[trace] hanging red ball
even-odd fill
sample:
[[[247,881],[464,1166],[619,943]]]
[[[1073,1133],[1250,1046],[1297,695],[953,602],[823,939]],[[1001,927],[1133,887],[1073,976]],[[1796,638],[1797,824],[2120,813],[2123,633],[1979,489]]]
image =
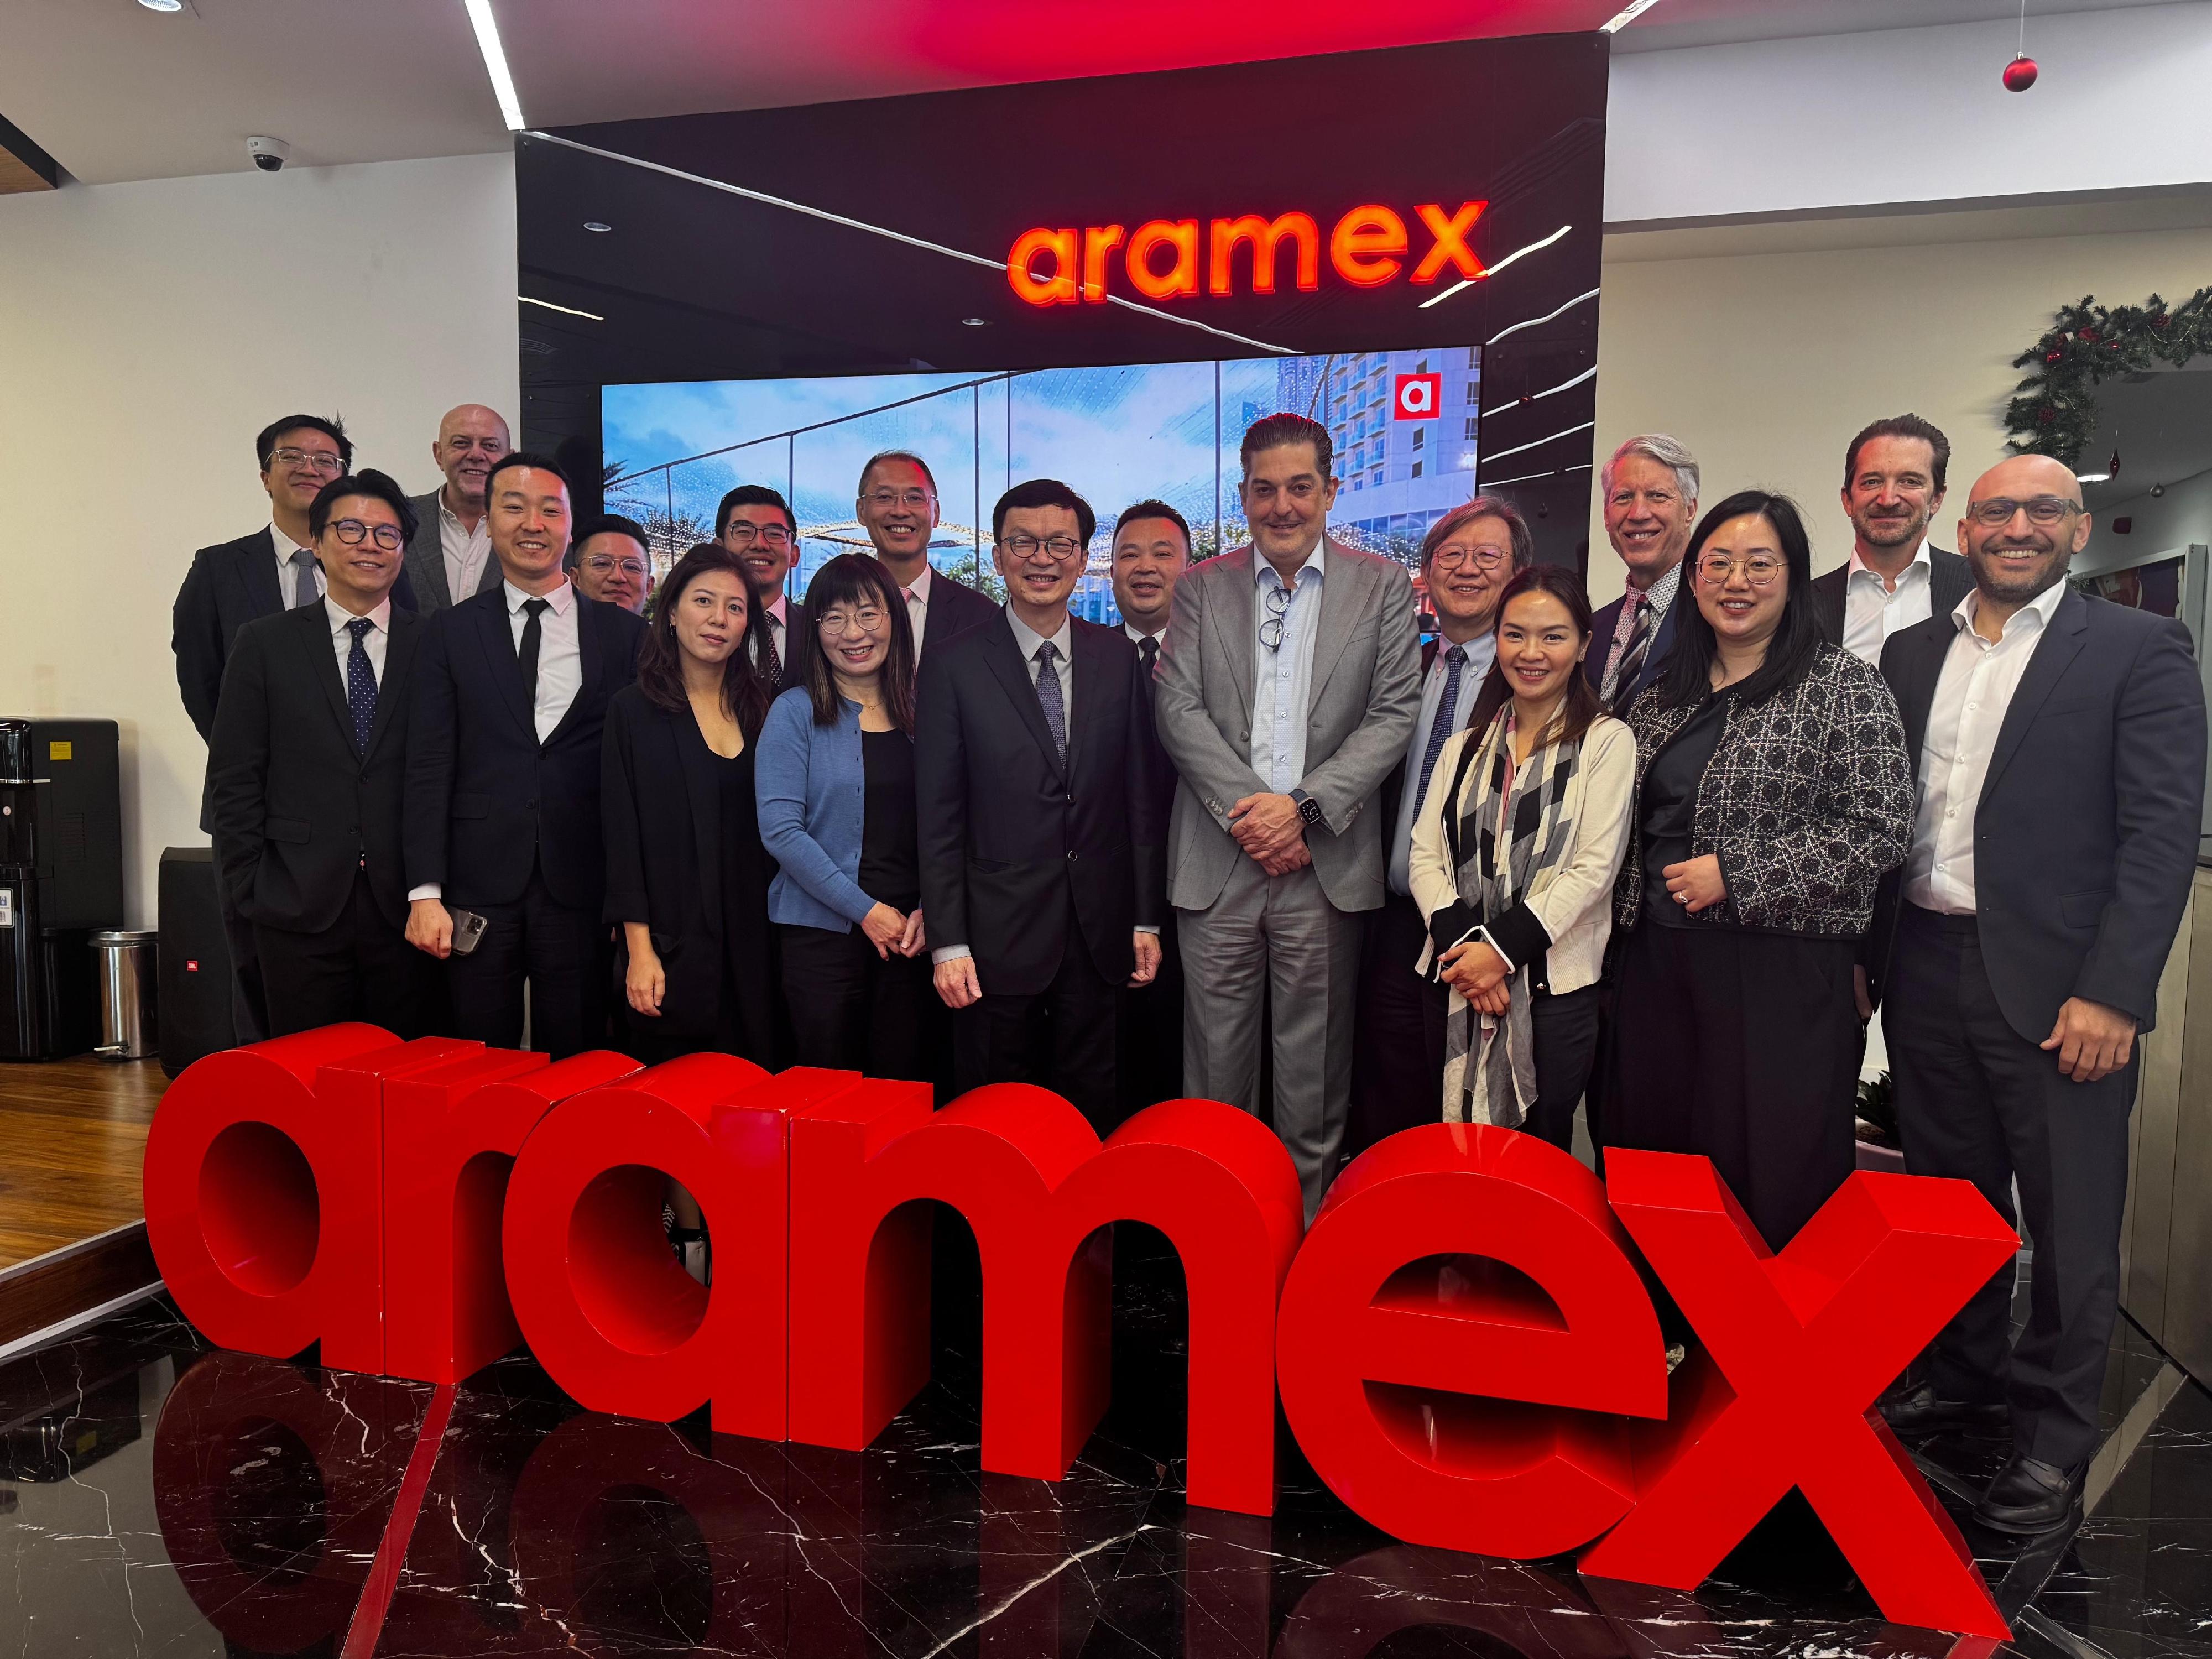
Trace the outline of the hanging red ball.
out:
[[[2039,72],[2038,64],[2031,58],[2022,53],[2010,62],[2003,70],[2003,84],[2008,90],[2017,93],[2026,91],[2035,84]]]

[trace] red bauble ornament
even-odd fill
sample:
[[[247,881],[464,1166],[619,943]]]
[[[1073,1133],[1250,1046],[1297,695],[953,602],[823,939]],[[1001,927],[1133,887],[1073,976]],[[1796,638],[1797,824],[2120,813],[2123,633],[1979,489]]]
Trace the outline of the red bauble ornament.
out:
[[[2018,56],[2006,66],[2002,76],[2004,87],[2011,92],[2023,92],[2035,85],[2039,71],[2035,60],[2023,53]]]

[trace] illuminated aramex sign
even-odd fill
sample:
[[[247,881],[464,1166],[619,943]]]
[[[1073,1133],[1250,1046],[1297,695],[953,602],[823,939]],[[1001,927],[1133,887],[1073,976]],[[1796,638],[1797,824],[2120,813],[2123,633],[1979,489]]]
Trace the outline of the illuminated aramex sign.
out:
[[[1871,1402],[2016,1248],[2017,1238],[1969,1182],[1858,1172],[1773,1256],[1704,1158],[1615,1149],[1605,1180],[1536,1137],[1491,1126],[1431,1123],[1390,1136],[1348,1165],[1308,1228],[1290,1155],[1258,1118],[1218,1102],[1178,1099],[1139,1111],[1103,1142],[1066,1101],[1030,1085],[987,1086],[933,1111],[928,1085],[699,1054],[648,1068],[605,1050],[562,1060],[347,1024],[206,1057],[182,1073],[161,1102],[145,1146],[145,1223],[159,1268],[184,1315],[216,1345],[285,1358],[318,1344],[323,1365],[453,1385],[524,1342],[551,1379],[588,1410],[669,1422],[707,1407],[715,1431],[860,1452],[929,1380],[931,1201],[952,1205],[973,1230],[982,1268],[981,1468],[1050,1481],[1063,1478],[1108,1405],[1113,1224],[1139,1222],[1167,1236],[1188,1285],[1188,1502],[1263,1516],[1273,1510],[1277,1402],[1315,1472],[1361,1517],[1409,1542],[1530,1560],[1579,1549],[1584,1573],[1692,1590],[1794,1486],[1805,1495],[1888,1619],[2001,1640],[2008,1632],[1962,1538]],[[658,1220],[671,1176],[696,1198],[716,1247],[711,1290],[682,1273]],[[1672,1375],[1642,1263],[1694,1325],[1698,1341]]]
[[[1118,275],[1130,290],[1149,301],[1235,295],[1240,264],[1250,294],[1272,295],[1283,277],[1301,292],[1321,288],[1324,239],[1318,222],[1308,213],[1292,210],[1271,218],[1252,214],[1233,218],[1151,220],[1130,230],[1122,225],[1029,228],[1014,241],[1006,263],[1010,284],[1019,298],[1036,307],[1107,302]],[[1429,285],[1447,276],[1472,282],[1488,274],[1468,240],[1488,204],[1479,199],[1449,210],[1438,203],[1416,204],[1413,215],[1429,240],[1409,271],[1413,238],[1406,216],[1389,206],[1364,204],[1341,215],[1326,237],[1327,262],[1339,281],[1352,288],[1379,288],[1404,275],[1412,285]]]

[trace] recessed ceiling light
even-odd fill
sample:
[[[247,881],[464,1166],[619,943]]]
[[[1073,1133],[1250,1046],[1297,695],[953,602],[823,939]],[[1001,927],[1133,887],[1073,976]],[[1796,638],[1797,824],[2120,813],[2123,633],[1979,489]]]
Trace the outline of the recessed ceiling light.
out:
[[[587,221],[583,223],[583,228],[587,233],[604,234],[611,231],[611,226],[605,222],[595,221]]]
[[[139,0],[139,3],[147,9],[163,14],[173,14],[182,12],[185,9],[185,0]]]
[[[2094,484],[2109,481],[2112,475],[2108,472],[2085,472],[2076,474],[2077,483],[2083,484]]]
[[[971,327],[981,327],[989,325],[988,320],[981,318],[971,317],[963,319],[963,325]]]

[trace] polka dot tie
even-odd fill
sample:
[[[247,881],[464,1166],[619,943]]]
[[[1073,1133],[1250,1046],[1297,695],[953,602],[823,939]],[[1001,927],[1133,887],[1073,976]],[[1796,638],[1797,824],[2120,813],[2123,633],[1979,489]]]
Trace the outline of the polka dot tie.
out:
[[[365,757],[372,732],[378,697],[378,683],[364,642],[367,635],[375,624],[371,618],[362,617],[350,620],[345,626],[353,638],[347,665],[348,703],[353,723],[356,751]]]

